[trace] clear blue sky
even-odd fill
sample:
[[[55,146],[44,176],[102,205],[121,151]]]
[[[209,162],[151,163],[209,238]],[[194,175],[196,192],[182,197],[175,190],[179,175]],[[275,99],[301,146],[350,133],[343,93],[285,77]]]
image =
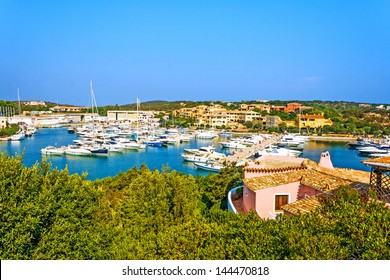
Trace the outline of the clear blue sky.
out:
[[[17,87],[23,100],[41,100],[78,105],[89,105],[89,80],[93,80],[93,88],[98,105],[135,103],[137,96],[142,102],[153,100],[213,100],[234,101],[264,99],[271,100],[339,100],[378,103],[390,103],[390,0],[369,1],[349,0],[338,1],[246,0],[211,0],[197,1],[185,0],[73,1],[44,1],[0,0],[0,99],[17,100]]]

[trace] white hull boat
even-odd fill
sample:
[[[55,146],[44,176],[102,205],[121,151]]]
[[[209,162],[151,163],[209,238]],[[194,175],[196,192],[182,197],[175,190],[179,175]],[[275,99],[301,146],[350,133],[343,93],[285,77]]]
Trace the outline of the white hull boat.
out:
[[[60,156],[64,155],[65,151],[65,147],[58,148],[53,146],[48,146],[48,147],[41,149],[41,154],[45,155]]]
[[[82,156],[91,156],[92,154],[93,153],[89,150],[83,148],[75,147],[69,147],[65,150],[65,154],[67,155]]]
[[[203,163],[196,162],[194,163],[196,167],[197,168],[209,171],[215,172],[219,172],[225,166],[219,165],[217,165],[213,163],[207,163],[209,162]]]

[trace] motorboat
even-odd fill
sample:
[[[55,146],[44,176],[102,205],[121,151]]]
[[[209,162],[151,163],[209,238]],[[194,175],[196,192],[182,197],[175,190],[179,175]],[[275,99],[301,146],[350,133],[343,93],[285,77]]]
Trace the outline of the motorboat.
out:
[[[246,148],[246,145],[243,144],[239,142],[235,141],[229,141],[225,142],[220,142],[220,143],[222,147],[223,148],[238,149],[242,149]]]
[[[65,153],[66,155],[83,156],[91,156],[92,154],[92,152],[90,150],[80,147],[74,145],[70,145],[65,149]]]
[[[188,148],[184,149],[185,153],[191,154],[206,153],[211,153],[215,151],[215,147],[213,146],[203,146],[198,149],[194,149]]]
[[[90,151],[92,156],[108,156],[108,148],[107,148],[100,146],[84,146],[83,148]]]
[[[213,161],[225,159],[226,157],[226,155],[222,153],[212,152],[214,153],[210,153],[190,154],[181,154],[181,156],[185,161],[194,162],[201,162],[205,163],[209,161]]]
[[[10,138],[11,141],[20,141],[24,139],[26,138],[24,137],[26,137],[24,133],[20,132],[21,133],[18,133],[14,135],[13,134]]]
[[[66,147],[60,147],[60,148],[52,146],[48,146],[46,147],[41,149],[41,154],[46,155],[60,156],[64,155]]]
[[[219,172],[225,166],[214,164],[216,163],[210,162],[212,163],[208,162],[204,163],[198,162],[193,163],[195,164],[196,168],[197,168],[209,171],[215,172]]]
[[[293,150],[285,148],[275,147],[269,147],[262,150],[257,151],[254,155],[255,158],[266,155],[277,156],[286,156],[297,157],[302,153],[301,151]]]
[[[218,134],[212,131],[203,131],[196,134],[196,136],[197,139],[207,139],[205,140],[210,139],[210,140],[212,139],[220,137],[218,135]]]
[[[361,147],[357,148],[358,151],[363,154],[374,154],[372,153],[380,154],[384,154],[388,153],[388,150],[386,149],[381,149],[374,146],[369,146],[365,147]]]

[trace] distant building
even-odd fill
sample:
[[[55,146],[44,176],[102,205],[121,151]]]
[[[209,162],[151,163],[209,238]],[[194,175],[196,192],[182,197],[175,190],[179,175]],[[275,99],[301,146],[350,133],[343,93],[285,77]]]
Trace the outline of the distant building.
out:
[[[111,110],[107,111],[107,116],[108,120],[117,120],[121,121],[121,120],[125,121],[136,122],[137,120],[137,114],[138,116],[138,121],[144,123],[151,122],[154,117],[155,113],[154,111],[130,111],[114,110]]]
[[[286,127],[296,127],[296,121],[294,120],[283,120],[282,123],[286,124]]]
[[[88,109],[88,107],[74,106],[56,106],[49,109],[54,112],[80,112],[84,111]]]
[[[36,101],[30,100],[32,101],[24,101],[23,104],[33,106],[46,106],[46,103],[42,101]]]
[[[0,129],[5,129],[7,126],[7,117],[0,117]]]
[[[265,117],[265,128],[277,128],[278,126],[282,121],[280,117],[278,116],[274,116],[268,115],[266,116]]]
[[[310,115],[298,114],[297,117],[297,124],[298,128],[314,129],[315,130],[319,128],[321,128],[325,126],[330,126],[334,123],[329,119],[325,119],[323,115]]]

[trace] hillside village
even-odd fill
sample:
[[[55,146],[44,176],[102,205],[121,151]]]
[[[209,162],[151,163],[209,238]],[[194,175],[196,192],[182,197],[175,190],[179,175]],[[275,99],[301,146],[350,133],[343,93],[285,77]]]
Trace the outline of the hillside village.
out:
[[[258,100],[260,101],[236,102],[208,101],[203,102],[185,101],[168,102],[164,101],[157,101],[141,103],[137,112],[137,104],[107,106],[98,107],[95,113],[99,113],[99,117],[108,120],[134,122],[138,121],[147,124],[151,122],[166,126],[179,126],[195,128],[205,128],[224,129],[233,131],[250,132],[266,131],[271,132],[300,132],[306,134],[318,133],[368,135],[390,135],[390,105],[383,105],[347,102],[307,101],[298,102]],[[92,107],[84,106],[61,105],[40,101],[22,101],[21,106],[21,114],[25,117],[40,119],[59,117],[82,121],[82,115],[88,122]],[[17,103],[8,101],[0,101],[0,117],[18,117]],[[1,119],[0,124],[5,127],[5,119]]]

